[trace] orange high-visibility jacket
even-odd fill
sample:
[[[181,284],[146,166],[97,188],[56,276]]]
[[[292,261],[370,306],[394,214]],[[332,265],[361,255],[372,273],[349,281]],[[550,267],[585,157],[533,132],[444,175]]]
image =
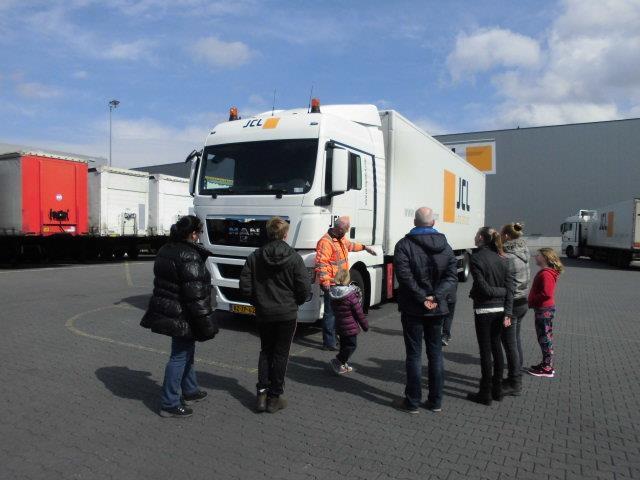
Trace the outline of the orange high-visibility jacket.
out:
[[[329,286],[334,282],[334,278],[337,272],[341,269],[349,270],[348,257],[348,252],[357,252],[365,249],[365,245],[350,242],[345,236],[340,239],[333,237],[327,232],[317,243],[316,252],[316,271],[320,284],[325,286]]]

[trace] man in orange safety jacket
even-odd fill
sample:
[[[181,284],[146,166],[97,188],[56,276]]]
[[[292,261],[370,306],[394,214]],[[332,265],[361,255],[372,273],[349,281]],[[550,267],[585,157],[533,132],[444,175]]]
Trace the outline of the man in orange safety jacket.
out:
[[[378,255],[372,248],[355,242],[350,242],[345,236],[350,230],[350,219],[347,215],[336,219],[333,227],[318,241],[316,249],[316,271],[319,282],[324,294],[323,339],[323,350],[336,351],[335,320],[330,301],[329,290],[334,281],[335,274],[341,269],[349,270],[348,252],[356,252],[364,250],[373,255]]]

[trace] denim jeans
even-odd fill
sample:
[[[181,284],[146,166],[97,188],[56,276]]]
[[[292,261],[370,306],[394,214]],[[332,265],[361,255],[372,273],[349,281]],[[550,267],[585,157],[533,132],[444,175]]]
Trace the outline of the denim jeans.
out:
[[[178,338],[172,338],[170,358],[166,366],[164,380],[161,397],[161,408],[168,409],[177,407],[181,404],[180,399],[181,395],[191,395],[199,391],[194,367],[195,341]]]
[[[522,381],[522,371],[520,357],[518,350],[518,340],[517,336],[520,322],[522,317],[518,319],[514,314],[511,325],[508,327],[502,327],[501,338],[502,343],[506,356],[508,371],[508,383],[518,391],[521,389]]]
[[[443,331],[443,336],[450,338],[451,336],[451,328],[455,312],[456,302],[447,302],[449,313],[444,316]]]
[[[475,314],[475,325],[477,338],[479,346],[481,369],[480,395],[486,398],[491,397],[491,394],[500,395],[502,391],[502,381],[504,366],[504,359],[501,341],[503,326],[504,312],[497,313]]]
[[[422,385],[421,381],[422,367],[422,360],[421,355],[423,338],[426,345],[428,364],[428,384],[429,388],[428,401],[436,408],[440,408],[442,403],[442,395],[444,379],[444,373],[442,349],[442,337],[443,317],[415,317],[403,313],[401,317],[406,353],[406,383],[405,394],[408,404],[414,407],[419,407],[422,397]]]
[[[323,331],[323,346],[328,347],[336,347],[335,318],[331,305],[330,297],[328,292],[324,292],[324,311],[322,327]]]
[[[284,390],[285,377],[289,358],[291,344],[296,330],[296,319],[284,321],[265,322],[258,320],[258,327],[261,343],[261,351],[259,356],[258,369],[258,379],[257,388],[258,392],[266,390],[269,397],[277,397],[283,394]]]
[[[339,335],[340,341],[340,350],[337,357],[341,364],[347,363],[349,359],[353,354],[357,347],[357,335],[348,336],[344,335]]]
[[[518,354],[518,361],[517,368],[522,369],[524,365],[524,360],[522,343],[521,336],[521,329],[524,318],[528,312],[528,305],[524,304],[523,306],[514,306],[512,322],[513,326],[515,326],[516,345]]]

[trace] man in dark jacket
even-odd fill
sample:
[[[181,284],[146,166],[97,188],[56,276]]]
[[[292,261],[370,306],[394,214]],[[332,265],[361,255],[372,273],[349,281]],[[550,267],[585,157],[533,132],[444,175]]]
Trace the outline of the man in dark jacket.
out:
[[[443,382],[442,338],[443,318],[448,314],[447,297],[457,285],[457,260],[444,235],[439,233],[434,229],[435,217],[432,210],[426,206],[416,210],[414,223],[415,227],[411,232],[397,243],[394,254],[394,270],[399,285],[398,294],[398,305],[401,315],[406,352],[406,368],[407,380],[404,398],[394,403],[396,408],[409,413],[417,413],[422,398],[421,377],[421,352],[422,338],[425,339],[428,359],[429,395],[425,407],[436,412],[441,410]]]
[[[296,328],[298,306],[306,302],[310,293],[311,279],[299,254],[284,241],[287,237],[289,225],[286,221],[278,217],[274,217],[267,222],[266,229],[270,242],[250,255],[241,273],[240,286],[243,295],[255,306],[261,343],[258,370],[257,399],[257,411],[273,413],[286,407],[286,401],[281,396],[284,390],[284,383],[290,348]]]

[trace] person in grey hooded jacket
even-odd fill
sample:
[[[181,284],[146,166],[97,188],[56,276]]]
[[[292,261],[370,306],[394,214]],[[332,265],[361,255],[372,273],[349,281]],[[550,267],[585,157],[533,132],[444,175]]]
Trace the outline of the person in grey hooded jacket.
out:
[[[531,282],[530,262],[530,253],[526,243],[522,238],[524,225],[520,223],[510,223],[503,226],[501,232],[503,243],[504,254],[510,261],[510,266],[514,275],[514,294],[512,326],[503,330],[503,345],[506,350],[516,344],[519,362],[515,365],[508,365],[508,375],[503,393],[513,395],[519,395],[521,390],[521,379],[523,363],[523,352],[520,332],[523,319],[528,311],[527,299],[529,286]]]

